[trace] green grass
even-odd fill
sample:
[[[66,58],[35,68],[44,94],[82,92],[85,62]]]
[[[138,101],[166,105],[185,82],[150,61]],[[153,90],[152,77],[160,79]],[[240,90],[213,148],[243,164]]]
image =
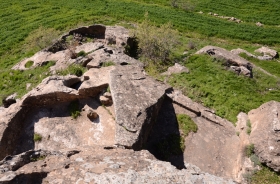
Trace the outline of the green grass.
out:
[[[25,65],[26,68],[30,68],[34,63],[33,61],[27,61]]]
[[[77,53],[77,57],[84,56],[82,57],[86,56],[86,52],[84,51],[79,51],[81,52]]]
[[[86,68],[85,68],[80,65],[76,64],[73,64],[67,67],[67,68],[62,70],[58,70],[57,73],[59,75],[75,75],[79,77],[83,75],[83,74],[86,70]]]
[[[0,97],[3,99],[6,95],[12,94],[16,92],[18,94],[17,97],[19,98],[34,87],[38,85],[45,77],[50,76],[49,67],[53,65],[55,63],[51,62],[50,61],[47,65],[40,67],[35,68],[31,70],[19,71],[21,70],[12,70],[6,69],[0,70],[0,79],[1,77],[0,84]],[[27,83],[31,84],[30,88],[28,90],[26,85],[29,84]],[[0,103],[2,103],[2,99],[1,102]]]
[[[104,62],[102,65],[102,67],[114,66],[116,64],[112,61],[106,61],[108,62]]]
[[[279,82],[276,78],[268,76],[257,70],[254,70],[254,79],[241,76],[237,76],[235,73],[225,70],[223,66],[212,58],[205,55],[193,55],[183,63],[186,67],[190,69],[190,74],[185,74],[187,73],[173,75],[168,81],[171,85],[182,90],[185,95],[202,104],[215,110],[217,115],[226,118],[234,123],[239,112],[247,112],[258,107],[262,104],[271,100],[280,101],[280,89]],[[275,90],[268,90],[273,89]]]
[[[40,134],[36,133],[34,133],[34,142],[40,142],[42,140],[42,136]]]
[[[254,144],[250,144],[246,146],[245,149],[245,153],[247,157],[251,157],[254,153]]]
[[[185,137],[186,136],[190,133],[188,132],[197,132],[198,127],[197,126],[190,117],[184,114],[177,114],[177,120],[179,125],[180,131],[181,129]]]
[[[5,68],[10,67],[21,59],[28,56],[39,50],[32,50],[26,51],[25,47],[26,39],[32,32],[43,27],[47,29],[53,28],[58,31],[63,32],[82,23],[91,24],[95,23],[112,24],[121,21],[130,21],[134,22],[143,20],[145,12],[149,12],[149,17],[155,25],[161,25],[162,23],[171,22],[180,32],[196,32],[204,35],[208,37],[215,37],[247,41],[271,45],[276,44],[280,45],[280,28],[276,27],[257,27],[253,24],[246,23],[242,24],[237,24],[206,15],[193,12],[182,11],[165,5],[150,4],[136,1],[120,0],[109,0],[105,1],[97,0],[92,1],[86,0],[82,0],[78,3],[73,1],[58,1],[50,0],[42,2],[38,0],[30,0],[22,1],[16,0],[12,1],[3,0],[0,5],[1,9],[0,16],[1,27],[0,44],[0,68]],[[228,0],[226,4],[224,1],[197,5],[199,7],[208,7],[209,5],[219,7],[225,4],[230,8],[235,2]],[[254,2],[249,1],[246,5],[254,7],[248,12],[255,14],[260,13],[253,8],[257,7],[262,7],[263,5],[260,1]],[[277,9],[277,3],[272,4],[271,2],[265,4],[267,9],[262,10],[267,13],[273,13],[272,9]],[[278,24],[276,16],[266,16],[270,21]],[[240,7],[232,6],[236,10]],[[156,2],[161,4],[159,1]],[[228,11],[229,9],[223,10]]]
[[[280,177],[279,173],[277,173],[268,168],[269,167],[262,166],[262,168],[261,170],[256,172],[252,177],[251,182],[251,184],[279,184],[280,182]]]
[[[76,101],[73,101],[70,103],[68,109],[69,107],[69,110],[70,114],[73,119],[77,119],[80,115],[79,101],[75,100]]]

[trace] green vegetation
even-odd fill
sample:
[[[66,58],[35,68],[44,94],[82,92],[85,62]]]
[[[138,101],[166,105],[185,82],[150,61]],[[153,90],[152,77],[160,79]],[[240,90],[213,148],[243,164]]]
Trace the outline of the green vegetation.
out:
[[[116,64],[112,61],[106,61],[108,62],[103,62],[102,65],[102,67],[114,66]]]
[[[251,127],[252,129],[250,120],[247,120],[246,124],[247,126],[247,130],[246,131],[249,136],[251,132]]]
[[[172,27],[171,23],[163,24],[160,27],[152,26],[148,19],[147,20],[148,16],[146,13],[145,18],[145,19],[142,23],[137,25],[137,28],[132,31],[132,35],[136,38],[136,42],[138,43],[138,53],[142,56],[142,60],[147,64],[151,62],[153,62],[159,66],[168,62],[170,54],[175,45],[179,43],[178,33],[177,31],[172,29]]]
[[[67,68],[66,69],[57,71],[57,74],[60,75],[75,75],[79,77],[83,75],[83,74],[86,70],[86,68],[85,68],[80,65],[76,64],[73,64],[71,65]]]
[[[236,117],[239,112],[247,112],[258,107],[262,104],[271,100],[280,101],[280,89],[279,82],[276,78],[268,76],[258,70],[254,69],[254,78],[249,78],[242,76],[238,76],[234,73],[226,70],[218,61],[206,55],[192,55],[187,60],[181,63],[192,71],[188,74],[185,73],[172,75],[168,81],[171,85],[182,90],[184,94],[196,101],[216,110],[216,114],[226,118],[232,122],[236,122]],[[275,90],[268,90],[273,89]]]
[[[33,137],[35,143],[36,142],[40,142],[42,140],[42,136],[40,134],[36,133],[34,133],[34,139]]]
[[[17,97],[21,97],[23,95],[29,90],[36,86],[46,77],[51,75],[48,68],[54,64],[53,62],[48,62],[47,64],[41,67],[38,67],[31,70],[22,71],[18,70],[12,70],[6,69],[0,70],[0,79],[1,77],[0,84],[0,89],[1,93],[0,95],[3,100],[3,97],[16,92],[17,93]],[[28,82],[31,85],[28,89],[27,87]],[[1,101],[0,103],[2,103],[2,99]]]
[[[31,61],[27,61],[25,64],[25,68],[30,68],[34,63],[34,62],[30,60]]]
[[[86,52],[84,51],[79,51],[81,52],[77,53],[77,57],[84,56],[82,57],[86,56]]]
[[[197,126],[190,117],[184,114],[179,114],[177,115],[177,119],[179,126],[180,130],[182,130],[184,137],[187,136],[189,132],[197,132],[198,127]]]
[[[79,101],[77,100],[73,101],[69,104],[69,110],[70,114],[73,119],[77,119],[80,114]]]
[[[41,160],[43,160],[47,157],[43,155],[35,157],[33,157],[31,158],[31,162],[35,162]]]
[[[254,144],[250,144],[246,146],[245,149],[246,156],[249,158],[250,157],[254,154]]]
[[[254,164],[254,166],[258,166],[256,165],[261,166],[261,164],[258,157],[254,154],[253,153],[250,157],[250,159]]]
[[[259,171],[255,172],[251,179],[251,184],[279,184],[280,179],[280,175],[276,173],[267,167],[266,166],[262,166],[262,169]]]

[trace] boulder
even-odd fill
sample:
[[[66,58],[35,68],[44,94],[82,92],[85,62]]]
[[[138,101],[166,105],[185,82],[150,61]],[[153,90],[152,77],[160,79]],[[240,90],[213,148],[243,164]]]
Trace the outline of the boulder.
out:
[[[12,156],[0,162],[0,168],[2,172],[0,174],[0,182],[4,184],[9,183],[88,183],[141,183],[145,182],[166,184],[171,183],[185,183],[189,184],[194,183],[209,183],[222,184],[226,183],[230,184],[234,184],[233,180],[228,180],[203,172],[197,167],[191,164],[186,164],[186,169],[178,170],[169,163],[156,160],[149,152],[144,150],[136,152],[132,150],[122,149],[104,149],[99,147],[91,148],[89,148],[81,152],[77,150],[70,149],[53,152],[41,150],[27,152],[19,155]],[[18,158],[24,158],[21,162]],[[14,165],[21,166],[19,167],[14,167]]]
[[[38,86],[23,97],[23,100],[22,105],[25,106],[45,106],[54,104],[59,103],[71,101],[80,98],[77,90],[74,88],[77,83],[81,83],[81,79],[78,77],[73,75],[69,75],[67,76],[52,76],[48,77],[41,82]]]
[[[81,95],[88,96],[92,96],[92,97],[96,96],[101,92],[107,88],[109,83],[109,75],[110,71],[114,69],[114,66],[109,66],[111,67],[103,67],[99,69],[95,68],[92,68],[86,72],[85,72],[83,76],[88,79],[85,81],[84,81],[78,89],[78,93]]]
[[[254,150],[255,154],[259,157],[261,163],[263,163],[274,170],[274,171],[279,172],[280,170],[280,144],[279,140],[280,134],[279,136],[280,128],[280,103],[275,101],[271,101],[262,105],[258,108],[250,111],[248,114],[252,127],[250,138],[250,142],[254,144]]]
[[[263,59],[265,60],[268,60],[268,55],[269,57],[270,55],[272,59],[277,58],[279,57],[278,52],[275,50],[271,49],[267,47],[262,47],[256,50],[255,51],[255,52],[263,54],[263,56],[267,58],[267,59]]]
[[[175,63],[175,65],[171,67],[169,67],[167,71],[161,74],[164,75],[169,75],[183,73],[189,73],[189,69],[177,63]]]
[[[165,95],[166,90],[171,88],[159,82],[144,74],[144,70],[140,67],[131,65],[126,66],[121,66],[117,67],[110,72],[110,88],[114,104],[116,116],[116,143],[123,146],[137,150],[143,148],[144,144],[156,118],[163,99]]]
[[[2,98],[2,103],[5,108],[7,108],[11,105],[15,103],[16,103],[16,98],[17,94],[15,93],[11,95],[10,95],[3,99]]]
[[[250,62],[239,56],[231,52],[219,47],[213,46],[207,46],[203,48],[196,52],[196,54],[207,54],[216,58],[219,59],[225,60],[225,62],[224,64],[229,67],[232,66],[244,67],[251,72],[248,72],[250,73],[244,72],[238,74],[247,74],[244,76],[252,77],[252,70],[253,66]]]
[[[256,26],[261,27],[263,26],[263,24],[259,22],[258,23],[257,21]]]

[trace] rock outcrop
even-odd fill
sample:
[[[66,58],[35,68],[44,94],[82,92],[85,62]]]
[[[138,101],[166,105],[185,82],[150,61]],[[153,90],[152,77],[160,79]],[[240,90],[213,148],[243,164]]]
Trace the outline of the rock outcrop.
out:
[[[124,54],[124,47],[130,43],[128,41],[129,37],[128,30],[122,27],[118,26],[114,26],[92,25],[94,26],[82,27],[71,30],[66,34],[61,37],[58,41],[49,47],[37,53],[33,56],[29,58],[26,58],[14,66],[12,69],[19,70],[25,70],[30,69],[25,67],[25,64],[29,61],[33,62],[32,68],[40,66],[50,61],[55,62],[55,65],[51,67],[51,71],[61,70],[66,68],[70,65],[74,63],[78,63],[89,68],[100,68],[102,64],[108,62],[112,62],[117,65],[135,64],[143,67],[142,63]],[[80,51],[85,53],[81,56],[79,56]],[[72,39],[70,44],[67,39]],[[85,41],[90,38],[93,41]]]
[[[193,121],[197,124],[199,130],[195,133],[190,133],[190,135],[186,137],[185,142],[184,161],[192,164],[196,165],[204,171],[215,175],[229,178],[233,178],[238,181],[242,181],[242,177],[239,169],[243,167],[243,162],[238,162],[240,150],[240,142],[239,138],[236,134],[234,127],[232,123],[215,115],[214,111],[205,107],[198,103],[194,102],[179,91],[172,91],[174,92],[167,94],[173,101],[176,114],[186,114],[191,117]],[[200,154],[206,151],[208,152],[204,154]]]
[[[45,79],[35,88],[7,108],[0,108],[0,160],[0,183],[146,183],[233,183],[232,179],[241,183],[246,160],[243,153],[243,146],[245,139],[236,135],[235,129],[232,123],[216,115],[214,111],[209,109],[185,96],[179,91],[175,91],[169,86],[146,75],[142,63],[124,54],[124,48],[129,42],[128,31],[121,27],[107,27],[100,25],[93,25],[72,30],[62,36],[57,43],[14,66],[14,69],[26,69],[24,64],[30,60],[34,61],[33,67],[40,66],[53,59],[57,63],[50,69],[54,71],[60,68],[64,68],[72,63],[78,63],[89,69],[81,77],[73,76],[52,76]],[[224,58],[229,67],[237,67],[238,73],[250,76],[251,72],[250,63],[232,53],[218,47],[208,46],[198,52]],[[191,133],[184,139],[186,150],[181,149],[181,139],[176,114],[186,114],[191,117],[198,127],[197,133]],[[189,72],[187,68],[176,64],[165,73],[169,75],[180,72]],[[65,47],[66,41],[71,36],[78,45],[74,48]],[[72,59],[72,55],[83,53],[78,57]],[[166,145],[166,141],[171,141],[172,146]],[[166,148],[157,150],[161,145]],[[177,151],[172,150],[175,144]],[[91,39],[95,41],[86,42]]]
[[[207,46],[203,48],[196,52],[196,54],[207,54],[216,58],[220,60],[224,60],[224,63],[222,63],[234,71],[238,74],[244,75],[248,77],[252,77],[253,76],[252,71],[252,64],[243,58],[231,52],[219,47],[213,46]]]
[[[248,114],[252,126],[252,130],[250,136],[250,142],[254,144],[254,150],[255,154],[259,157],[261,163],[263,163],[275,171],[280,172],[280,144],[279,140],[280,134],[280,103],[275,101],[271,101],[262,105],[258,108],[250,111]]]
[[[161,105],[163,99],[165,95],[166,90],[170,89],[170,87],[156,81],[150,77],[145,75],[143,69],[136,66],[127,65],[129,66],[118,67],[110,72],[110,89],[111,91],[116,113],[116,124],[118,125],[116,128],[116,138],[117,144],[130,148],[138,150],[142,148],[157,116],[158,111]]]
[[[73,150],[68,150],[57,152],[42,151],[42,150],[28,152],[8,158],[2,161],[0,178],[0,182],[4,184],[9,183],[79,183],[141,183],[145,182],[152,183],[201,183],[216,183],[214,184],[234,183],[232,180],[225,180],[201,171],[198,167],[190,164],[186,164],[186,169],[178,170],[173,166],[166,162],[157,161],[148,151],[140,151],[136,152],[132,150],[122,149],[109,149],[97,148],[93,149],[89,148],[83,151]],[[94,156],[91,154],[94,152]]]
[[[262,59],[265,60],[269,60],[274,59],[279,57],[278,52],[275,50],[271,49],[267,47],[262,47],[256,50],[255,51],[255,52],[260,53],[264,56],[261,57],[267,58],[269,59]]]

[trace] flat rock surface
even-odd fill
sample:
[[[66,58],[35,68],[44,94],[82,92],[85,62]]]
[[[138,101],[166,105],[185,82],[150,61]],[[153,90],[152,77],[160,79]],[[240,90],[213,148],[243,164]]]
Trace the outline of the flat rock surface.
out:
[[[103,67],[99,69],[95,68],[92,68],[83,74],[85,75],[83,75],[86,80],[80,85],[78,89],[78,93],[81,95],[91,96],[95,96],[105,89],[109,86],[109,75],[110,71],[114,69],[114,66],[109,66],[111,67]]]
[[[259,158],[261,162],[266,164],[269,167],[278,172],[280,171],[280,144],[279,140],[280,136],[280,103],[275,101],[271,101],[262,105],[258,108],[250,111],[248,114],[252,126],[252,130],[250,136],[250,142],[254,144],[254,148],[255,153]]]

